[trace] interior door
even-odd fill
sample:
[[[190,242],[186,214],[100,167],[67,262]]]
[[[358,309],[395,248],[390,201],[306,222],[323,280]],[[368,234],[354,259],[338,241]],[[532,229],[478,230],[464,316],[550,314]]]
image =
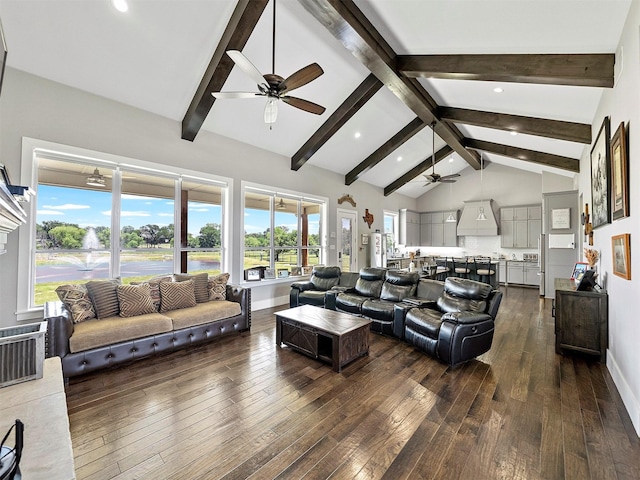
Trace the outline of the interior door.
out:
[[[357,254],[358,250],[357,235],[357,212],[350,210],[343,210],[337,209],[337,215],[338,220],[337,233],[338,264],[342,271],[351,272],[358,272],[358,263]]]

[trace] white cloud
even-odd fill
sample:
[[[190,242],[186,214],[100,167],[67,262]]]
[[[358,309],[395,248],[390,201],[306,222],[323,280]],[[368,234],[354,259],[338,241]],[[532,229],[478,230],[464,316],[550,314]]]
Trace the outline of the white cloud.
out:
[[[145,203],[149,204],[153,203],[149,200],[149,197],[136,195],[130,194],[122,194],[121,197],[122,199],[131,200],[140,200],[145,201]]]
[[[64,214],[64,212],[53,210],[38,210],[37,213],[37,215],[56,215],[63,216]]]
[[[244,227],[246,233],[260,233],[264,232],[264,228],[263,227],[250,225],[245,224]]]
[[[172,217],[175,215],[172,213],[158,213],[157,215],[160,217]]]
[[[119,214],[123,217],[149,217],[152,215],[147,212],[143,211],[123,211]],[[102,215],[109,216],[111,216],[111,212],[112,211],[109,210],[105,211],[101,211]]]
[[[189,211],[194,212],[207,212],[210,210],[207,208],[189,208]]]
[[[61,205],[43,205],[43,208],[47,209],[56,210],[70,210],[89,209],[90,207],[89,205],[69,204],[65,204]]]

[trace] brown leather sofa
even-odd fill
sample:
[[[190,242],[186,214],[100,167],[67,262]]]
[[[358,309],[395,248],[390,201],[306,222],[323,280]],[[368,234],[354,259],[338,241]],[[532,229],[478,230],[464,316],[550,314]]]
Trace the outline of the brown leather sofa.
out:
[[[240,313],[235,315],[210,321],[206,320],[209,314],[208,309],[219,306],[214,302],[201,303],[193,307],[177,310],[175,315],[170,312],[151,314],[168,317],[170,325],[179,317],[180,323],[185,324],[194,323],[186,327],[140,336],[115,343],[73,352],[70,346],[70,339],[74,332],[74,325],[70,313],[62,302],[46,302],[44,309],[44,318],[48,323],[48,346],[47,357],[58,356],[62,359],[63,374],[65,378],[79,375],[127,362],[209,341],[219,336],[231,333],[249,330],[251,325],[251,290],[238,286],[226,285],[226,302],[236,302],[240,304]],[[116,319],[124,323],[136,317]],[[194,316],[194,322],[188,322],[190,314]],[[211,318],[215,317],[211,311]]]

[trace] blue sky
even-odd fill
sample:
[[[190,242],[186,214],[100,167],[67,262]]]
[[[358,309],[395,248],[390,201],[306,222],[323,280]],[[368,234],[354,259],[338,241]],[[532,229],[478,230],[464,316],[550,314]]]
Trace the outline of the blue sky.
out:
[[[110,227],[111,205],[111,193],[98,191],[77,189],[44,185],[39,185],[37,198],[37,222],[56,220],[77,224],[82,228],[102,226]],[[121,226],[131,226],[138,228],[143,225],[152,224],[163,226],[174,223],[173,202],[165,199],[127,195],[123,195],[121,210]],[[221,223],[221,210],[219,206],[189,202],[189,222],[188,231],[193,235],[198,235],[201,227],[208,223]]]

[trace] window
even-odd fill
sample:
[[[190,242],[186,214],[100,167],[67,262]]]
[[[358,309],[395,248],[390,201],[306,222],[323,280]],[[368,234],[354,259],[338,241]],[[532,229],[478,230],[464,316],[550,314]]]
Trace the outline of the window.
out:
[[[386,211],[386,209],[383,213],[384,217],[384,231],[387,235],[387,253],[390,254],[394,253],[395,246],[398,242],[398,212]]]
[[[133,166],[38,151],[35,155],[37,190],[31,266],[32,290],[26,303],[30,309],[50,300],[58,300],[55,290],[60,284],[81,283],[94,279],[121,277],[123,283],[143,280],[159,274],[208,272],[214,274],[228,268],[225,263],[225,230],[223,210],[228,188],[224,182]],[[87,182],[91,175],[95,181]]]
[[[322,229],[326,200],[322,199],[312,199],[290,193],[270,191],[264,188],[244,186],[244,270],[255,269],[260,270],[260,278],[272,278],[304,274],[307,267],[322,263],[323,252],[322,241]]]

